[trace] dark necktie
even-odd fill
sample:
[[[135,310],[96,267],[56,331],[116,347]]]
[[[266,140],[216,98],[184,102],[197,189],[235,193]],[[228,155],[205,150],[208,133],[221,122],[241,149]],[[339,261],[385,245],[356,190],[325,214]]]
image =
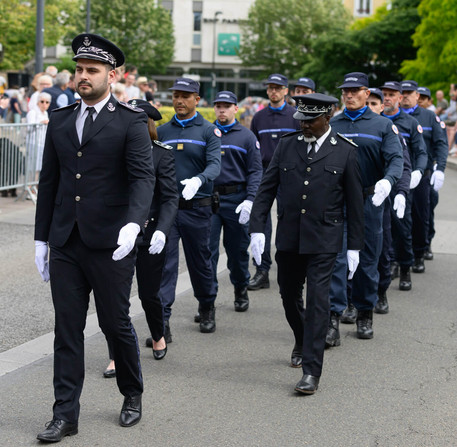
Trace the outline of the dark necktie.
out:
[[[316,145],[316,141],[313,141],[311,144],[311,148],[308,153],[308,159],[311,160],[312,160],[316,153],[316,149],[315,151]]]
[[[94,122],[93,115],[95,111],[95,107],[87,107],[87,111],[88,113],[84,123],[82,138],[81,142],[85,141],[92,127]]]

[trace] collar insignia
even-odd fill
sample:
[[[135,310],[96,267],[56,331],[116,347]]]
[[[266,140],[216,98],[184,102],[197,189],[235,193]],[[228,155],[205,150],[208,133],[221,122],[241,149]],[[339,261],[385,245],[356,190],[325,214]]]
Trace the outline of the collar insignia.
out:
[[[110,102],[109,101],[107,108],[109,112],[113,112],[115,110],[115,106]]]
[[[336,139],[333,137],[331,137],[330,142],[332,145],[336,145],[337,143]]]

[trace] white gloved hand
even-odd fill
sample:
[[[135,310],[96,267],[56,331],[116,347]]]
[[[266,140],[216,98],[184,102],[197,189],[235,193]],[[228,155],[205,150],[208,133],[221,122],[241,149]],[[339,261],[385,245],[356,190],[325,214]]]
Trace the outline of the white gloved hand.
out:
[[[251,250],[252,255],[257,265],[261,264],[262,255],[264,251],[265,243],[265,234],[261,233],[252,233],[251,236],[251,240],[250,244]]]
[[[240,213],[239,219],[239,223],[241,224],[245,224],[249,221],[250,217],[251,210],[253,205],[253,202],[249,200],[245,200],[240,204],[239,204],[235,211],[236,214]]]
[[[133,248],[135,244],[136,238],[140,231],[140,226],[135,223],[129,223],[120,229],[117,244],[121,246],[115,250],[112,257],[113,261],[118,261],[122,259],[130,253]]]
[[[406,204],[406,200],[404,195],[402,194],[397,194],[394,199],[393,208],[396,212],[398,218],[401,219],[404,217]]]
[[[166,240],[166,236],[165,235],[162,231],[158,230],[156,230],[153,234],[150,242],[149,253],[152,255],[161,253],[165,245]]]
[[[42,241],[35,241],[35,263],[41,277],[43,281],[48,282],[50,278],[49,270],[48,253],[48,246],[46,242]]]
[[[372,198],[372,200],[373,204],[377,207],[381,205],[390,193],[391,189],[391,185],[389,181],[385,179],[380,179],[375,185],[374,194]]]
[[[357,268],[359,263],[359,250],[347,250],[347,258],[349,274],[348,275],[348,280],[352,279]]]
[[[202,184],[202,181],[197,177],[193,177],[191,178],[182,180],[180,183],[185,186],[182,192],[182,195],[185,200],[191,200],[195,195]]]
[[[411,172],[410,189],[412,189],[416,188],[420,181],[422,177],[422,173],[418,170],[415,170]]]
[[[444,183],[444,180],[445,176],[444,172],[439,170],[435,170],[432,175],[431,177],[430,184],[433,185],[435,191],[439,191],[442,187]]]

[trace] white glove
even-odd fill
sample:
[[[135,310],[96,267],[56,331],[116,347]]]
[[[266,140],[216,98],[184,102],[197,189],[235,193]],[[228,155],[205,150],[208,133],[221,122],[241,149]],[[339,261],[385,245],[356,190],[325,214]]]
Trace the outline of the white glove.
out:
[[[48,246],[46,242],[42,241],[35,241],[35,263],[38,269],[40,275],[44,282],[48,282],[50,278],[49,270],[48,253]]]
[[[444,179],[445,177],[444,172],[439,170],[435,170],[432,175],[431,177],[430,184],[433,185],[435,191],[439,191],[442,187],[444,183]]]
[[[185,200],[189,200],[193,198],[202,184],[202,181],[197,177],[193,177],[191,178],[182,180],[180,183],[185,186],[182,192],[182,195]]]
[[[161,253],[165,245],[166,240],[166,236],[165,235],[162,231],[158,230],[156,230],[153,234],[150,242],[149,253],[152,255]]]
[[[385,179],[381,179],[375,184],[374,195],[373,194],[372,200],[373,204],[377,207],[381,205],[389,194],[390,194],[391,189],[391,185],[389,181]]]
[[[245,224],[249,221],[250,217],[251,210],[253,205],[253,202],[249,200],[245,200],[240,204],[239,204],[235,211],[236,214],[240,213],[239,219],[239,223],[241,224]]]
[[[410,189],[412,189],[416,188],[420,181],[422,177],[422,173],[418,170],[415,170],[411,172]]]
[[[129,223],[120,229],[117,244],[121,246],[115,250],[113,254],[112,259],[115,261],[121,260],[130,253],[133,248],[135,244],[136,238],[140,231],[140,226],[135,223]]]
[[[347,250],[347,257],[348,267],[349,271],[348,280],[352,279],[357,268],[359,263],[359,250]]]
[[[252,233],[251,236],[251,244],[250,242],[251,252],[253,257],[257,265],[261,265],[261,260],[265,245],[265,234],[261,233]]]
[[[404,217],[406,204],[405,196],[402,194],[397,194],[394,199],[393,209],[395,210],[398,218],[401,219]]]

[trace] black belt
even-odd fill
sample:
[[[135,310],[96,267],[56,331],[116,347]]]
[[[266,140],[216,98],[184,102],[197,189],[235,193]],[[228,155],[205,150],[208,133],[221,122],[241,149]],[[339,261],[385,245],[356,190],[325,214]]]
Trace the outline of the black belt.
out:
[[[226,185],[218,185],[214,187],[214,191],[219,193],[221,195],[225,195],[234,193],[239,192],[246,189],[246,183],[240,183],[242,184]]]
[[[197,199],[185,200],[180,198],[179,200],[179,204],[178,209],[183,210],[187,210],[200,207],[209,206],[211,205],[212,198],[210,197],[205,197],[207,198]]]
[[[373,195],[374,194],[375,186],[376,185],[372,185],[372,186],[367,187],[363,189],[363,198],[366,199],[369,195]]]

